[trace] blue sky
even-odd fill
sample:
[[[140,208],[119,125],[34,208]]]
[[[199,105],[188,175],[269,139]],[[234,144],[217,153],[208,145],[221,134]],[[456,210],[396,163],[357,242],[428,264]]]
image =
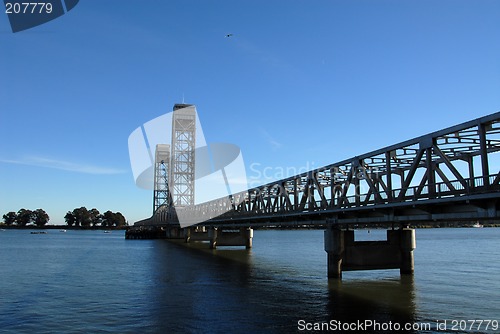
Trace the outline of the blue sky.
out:
[[[122,212],[131,223],[151,215],[152,192],[135,187],[128,155],[127,139],[131,132],[142,124],[171,110],[174,103],[185,101],[196,105],[207,142],[229,142],[241,147],[249,178],[254,181],[266,170],[269,176],[279,176],[283,169],[294,170],[318,167],[389,145],[500,110],[500,0],[444,0],[440,1],[412,0],[279,1],[151,0],[82,0],[71,12],[46,24],[15,34],[11,32],[6,14],[0,14],[0,214],[24,208],[43,208],[50,214],[52,224],[62,224],[65,212],[81,206]]]

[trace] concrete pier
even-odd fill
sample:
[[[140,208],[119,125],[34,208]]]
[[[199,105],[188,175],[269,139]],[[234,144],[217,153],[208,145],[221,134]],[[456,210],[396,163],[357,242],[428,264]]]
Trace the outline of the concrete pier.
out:
[[[144,226],[136,227],[129,227],[125,232],[125,239],[161,239],[165,238],[166,232],[165,228],[159,227]]]
[[[187,243],[195,241],[208,241],[211,249],[215,249],[220,246],[245,246],[247,249],[252,248],[253,233],[253,229],[244,227],[237,229],[231,229],[231,230],[213,227],[209,228],[201,227],[190,227],[184,229],[185,237],[185,242]]]
[[[186,243],[188,243],[192,241],[208,241],[210,240],[209,235],[209,233],[205,227],[201,226],[197,227],[188,227],[184,229],[184,238]]]
[[[416,247],[416,243],[415,230],[407,228],[396,230],[387,230],[387,241],[354,241],[354,230],[341,230],[330,226],[325,232],[325,250],[327,253],[327,265],[328,277],[340,279],[342,276],[342,271],[359,270],[390,269],[400,269],[400,274],[413,274],[414,270],[414,262],[413,251]]]
[[[240,231],[230,230],[226,230],[219,228],[210,228],[208,231],[208,235],[211,249],[215,249],[220,246],[245,246],[247,249],[252,248],[253,230],[252,228],[247,228],[243,227],[238,229]]]
[[[181,239],[185,238],[186,233],[184,229],[177,225],[172,225],[170,226],[166,225],[162,226],[148,225],[141,226],[133,226],[128,228],[125,233],[125,238],[128,239]]]
[[[165,238],[168,239],[183,239],[184,237],[184,230],[179,226],[166,226],[168,227],[164,227],[165,231]]]
[[[173,225],[171,226],[134,226],[128,229],[125,234],[125,239],[183,239],[187,243],[198,241],[208,241],[211,249],[215,249],[220,246],[245,246],[247,249],[252,248],[253,232],[252,228],[243,227],[235,229],[219,228],[213,227],[195,226],[184,228]]]

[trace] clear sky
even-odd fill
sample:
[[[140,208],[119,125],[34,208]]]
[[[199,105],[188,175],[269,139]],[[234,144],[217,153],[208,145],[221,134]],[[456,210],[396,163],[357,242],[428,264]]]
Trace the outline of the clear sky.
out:
[[[82,0],[74,9],[58,19],[23,32],[12,33],[6,15],[0,12],[0,216],[9,211],[42,208],[51,216],[50,224],[63,224],[65,212],[81,206],[122,212],[130,223],[151,216],[153,192],[137,188],[131,172],[127,143],[130,133],[145,122],[171,111],[174,103],[184,102],[196,105],[207,142],[226,142],[241,147],[250,182],[266,177],[280,177],[283,170],[290,172],[318,167],[393,144],[500,110],[500,0],[326,0],[202,0]]]

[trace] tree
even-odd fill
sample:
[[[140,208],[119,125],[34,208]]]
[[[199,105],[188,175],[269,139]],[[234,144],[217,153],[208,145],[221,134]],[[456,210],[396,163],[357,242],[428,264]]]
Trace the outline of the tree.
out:
[[[105,212],[102,217],[102,226],[106,227],[107,226],[112,227],[114,223],[114,217],[113,212],[112,212],[109,210]]]
[[[3,215],[3,219],[5,224],[9,226],[15,223],[16,221],[17,216],[15,212],[8,212],[8,213]]]
[[[23,226],[23,227],[33,222],[33,213],[31,210],[23,209],[25,208],[21,209],[17,212],[17,216],[16,221],[19,226]]]
[[[125,225],[126,225],[126,220],[125,218],[120,212],[114,213],[113,212],[108,210],[103,215],[102,222],[102,226],[114,227],[112,226],[121,227]]]
[[[75,225],[78,226],[86,227],[90,226],[91,220],[91,216],[89,212],[86,207],[81,207],[73,210],[73,214],[75,217]]]
[[[124,226],[126,223],[125,217],[119,212],[118,212],[114,214],[114,222],[115,226],[120,227]]]
[[[36,209],[33,213],[33,220],[36,226],[37,225],[38,227],[42,227],[46,225],[50,218],[49,217],[47,213],[42,209]]]
[[[70,227],[74,225],[76,221],[76,219],[74,215],[71,211],[68,211],[65,216],[64,218],[67,225]]]
[[[94,208],[89,211],[91,223],[93,227],[94,227],[101,224],[102,220],[102,215],[100,215],[100,212],[95,208]]]
[[[68,226],[75,226],[90,227],[91,224],[94,228],[99,225],[105,227],[114,227],[112,226],[121,227],[127,224],[125,217],[119,212],[114,213],[109,210],[102,214],[95,208],[88,210],[84,207],[79,207],[81,208],[76,208],[72,211],[68,211],[64,217],[66,222]]]

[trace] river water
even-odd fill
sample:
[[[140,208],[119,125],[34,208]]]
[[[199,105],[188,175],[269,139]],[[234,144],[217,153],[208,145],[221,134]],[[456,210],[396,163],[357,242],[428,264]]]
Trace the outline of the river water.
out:
[[[0,333],[290,333],[322,328],[334,332],[395,332],[396,326],[412,326],[414,333],[500,332],[500,228],[473,228],[469,229],[417,229],[417,248],[415,252],[415,276],[401,278],[398,270],[345,272],[341,282],[326,278],[326,254],[323,249],[323,231],[315,230],[286,231],[263,230],[254,232],[253,249],[249,250],[238,248],[209,250],[207,244],[187,246],[164,240],[125,240],[123,231],[66,231],[48,230],[48,234],[32,234],[27,230],[0,231]],[[384,239],[384,230],[356,231],[356,240],[371,240]]]

